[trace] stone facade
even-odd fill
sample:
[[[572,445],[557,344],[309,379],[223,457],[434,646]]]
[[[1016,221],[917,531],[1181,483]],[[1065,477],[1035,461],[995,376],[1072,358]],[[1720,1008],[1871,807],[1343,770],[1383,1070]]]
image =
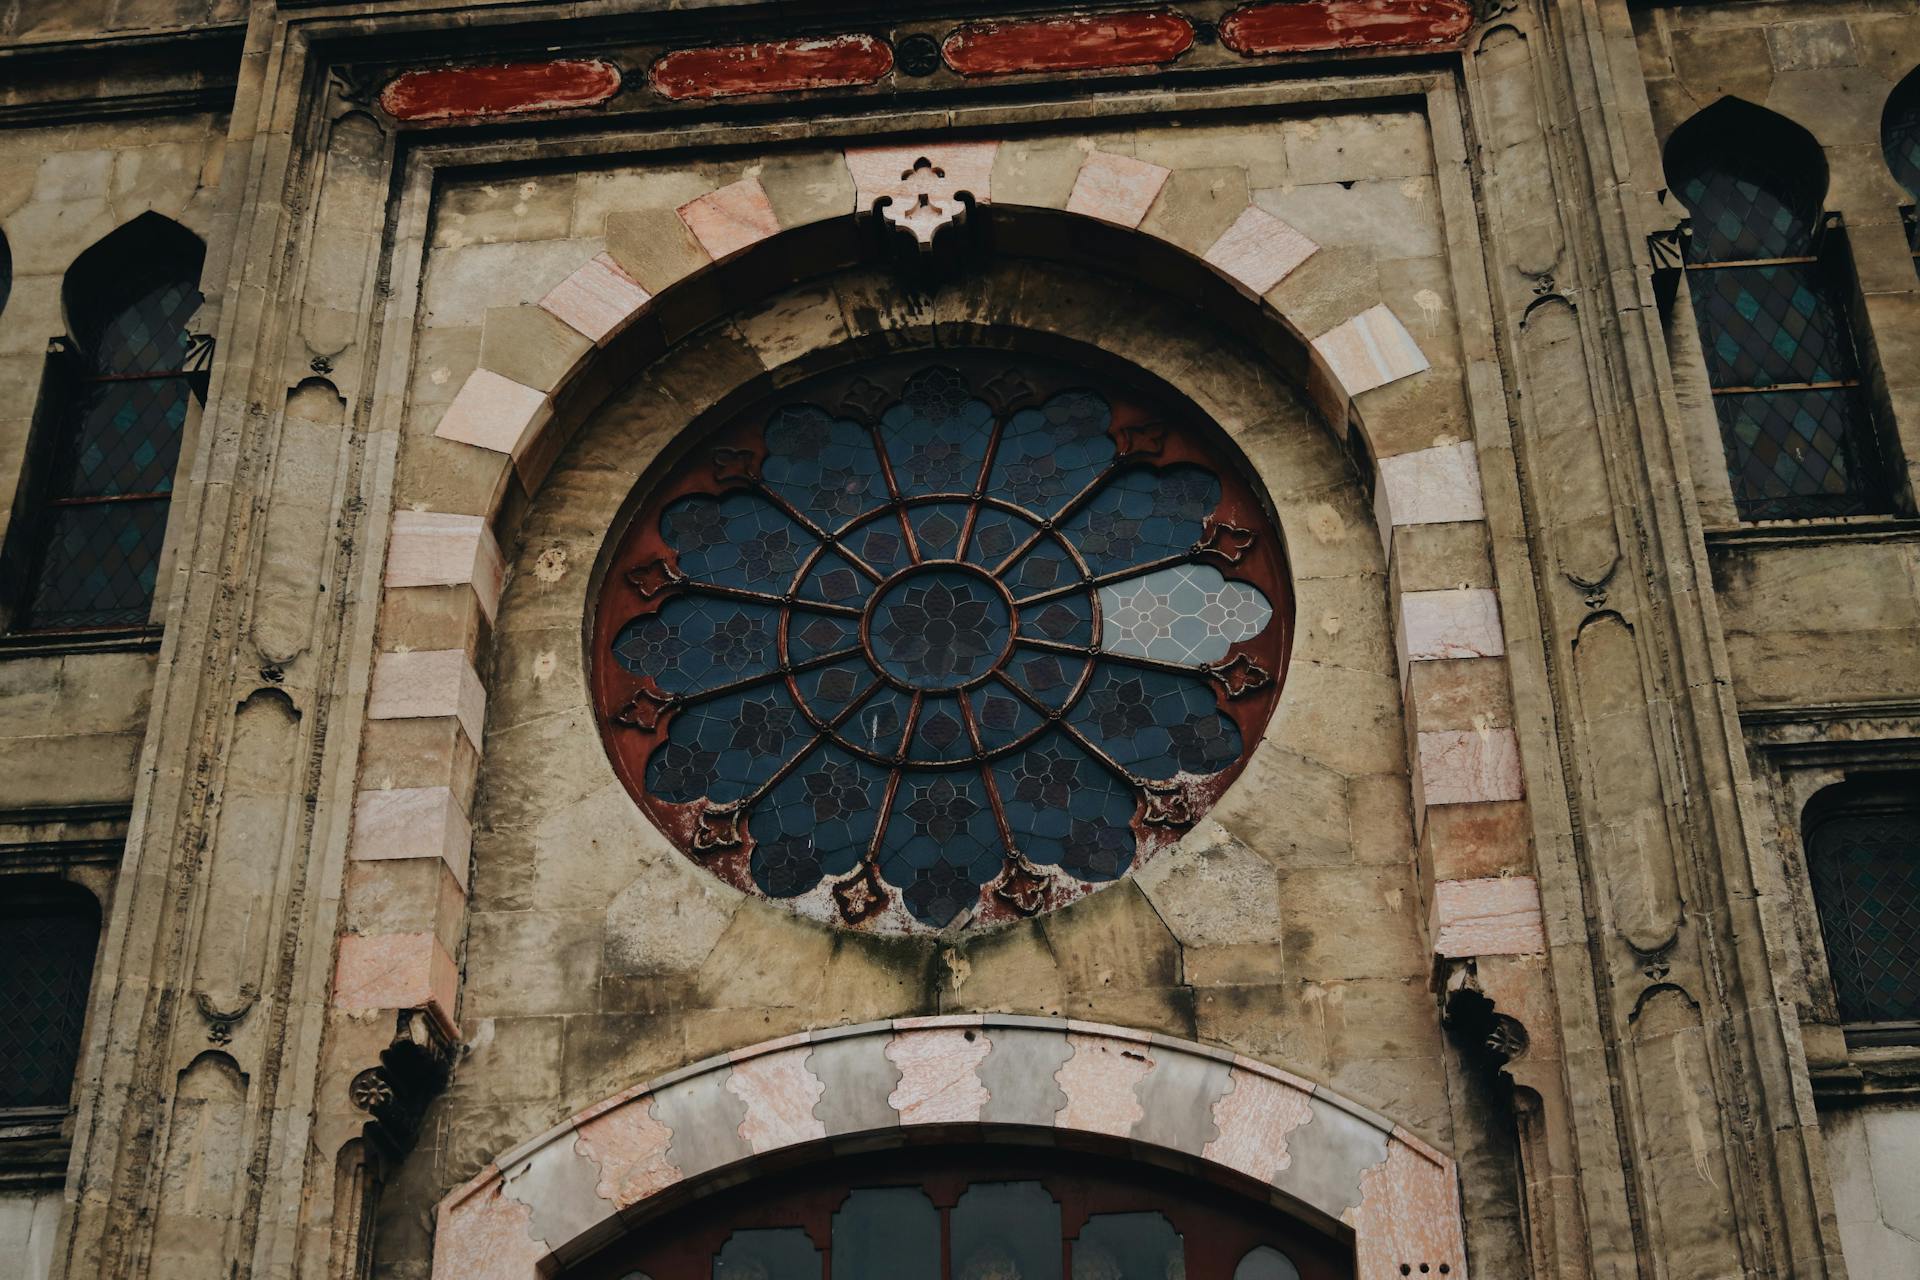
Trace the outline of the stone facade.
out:
[[[1920,1269],[1920,1047],[1844,1025],[1801,832],[1837,783],[1920,777],[1920,343],[1920,276],[1882,138],[1885,104],[1920,61],[1914,0],[1665,4],[1604,0],[1194,0],[1165,9],[718,4],[77,4],[24,0],[0,14],[1,476],[15,546],[31,536],[34,452],[59,424],[47,345],[74,332],[68,270],[85,249],[144,214],[171,219],[207,245],[192,331],[213,341],[205,395],[188,413],[150,627],[0,634],[0,891],[65,880],[99,901],[102,929],[70,1110],[0,1115],[0,1252],[41,1278],[230,1276],[413,1280],[554,1275],[690,1197],[826,1151],[960,1133],[1077,1144],[1253,1189],[1352,1251],[1356,1276],[1908,1277]],[[592,690],[591,620],[616,536],[652,483],[728,415],[781,387],[883,355],[946,347],[1124,367],[1217,428],[1268,502],[1291,579],[1292,645],[1275,713],[1217,805],[1124,879],[1059,908],[979,931],[861,932],[723,884],[640,809],[610,760]],[[1742,522],[1674,245],[1685,241],[1663,157],[1675,132],[1729,95],[1782,117],[1818,143],[1848,262],[1850,316],[1889,473],[1884,512]]]

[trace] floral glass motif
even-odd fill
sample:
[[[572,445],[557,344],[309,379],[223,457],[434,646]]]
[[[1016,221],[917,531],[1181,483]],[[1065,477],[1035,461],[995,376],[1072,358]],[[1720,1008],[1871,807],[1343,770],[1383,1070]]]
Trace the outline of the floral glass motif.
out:
[[[641,804],[688,853],[734,884],[851,926],[905,931],[988,924],[1057,906],[1123,875],[1190,824],[1226,789],[1270,715],[1284,666],[1290,621],[1279,540],[1215,428],[1080,371],[971,352],[882,363],[799,387],[726,426],[669,475],[624,534],[601,598],[595,684],[610,752]]]

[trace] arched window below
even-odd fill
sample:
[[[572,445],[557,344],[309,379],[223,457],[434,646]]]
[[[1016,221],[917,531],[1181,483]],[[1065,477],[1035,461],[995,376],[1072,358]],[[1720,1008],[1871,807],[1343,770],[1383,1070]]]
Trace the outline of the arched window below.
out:
[[[1779,116],[1734,99],[1725,99],[1682,126],[1666,149],[1668,183],[1691,214],[1684,264],[1737,508],[1744,519],[1793,519],[1867,514],[1891,509],[1884,468],[1851,323],[1852,269],[1843,238],[1821,211],[1828,178],[1823,155],[1812,137]]]
[[[71,337],[54,342],[29,465],[23,545],[8,548],[15,630],[62,631],[146,626],[149,620],[183,431],[191,399],[204,396],[207,349],[188,332],[187,323],[201,302],[198,284],[205,248],[191,232],[149,213],[113,233],[78,258],[65,279],[64,294]]]
[[[1909,194],[1920,200],[1920,68],[1903,79],[1890,96],[1882,118],[1883,153],[1892,175]],[[1920,272],[1920,219],[1916,219],[1914,204],[1909,204],[1902,209],[1909,246],[1916,258],[1916,270]]]
[[[1907,773],[1855,779],[1820,792],[1808,806],[1802,830],[1808,867],[1840,1019],[1856,1040],[1909,1041],[1920,1039],[1920,774]]]
[[[89,893],[65,882],[30,877],[0,883],[0,999],[0,1116],[10,1111],[64,1110],[70,1103],[100,929],[98,905]]]
[[[1342,1280],[1353,1275],[1352,1245],[1229,1188],[1116,1158],[1031,1146],[954,1145],[872,1154],[756,1179],[637,1227],[630,1235],[562,1274],[569,1280],[1170,1280]]]

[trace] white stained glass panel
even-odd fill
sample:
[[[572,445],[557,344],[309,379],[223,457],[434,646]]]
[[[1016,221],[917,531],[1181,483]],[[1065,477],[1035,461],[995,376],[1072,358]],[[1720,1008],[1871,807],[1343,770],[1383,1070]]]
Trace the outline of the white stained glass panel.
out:
[[[1247,583],[1226,580],[1218,570],[1204,565],[1179,565],[1099,588],[1102,621],[1101,648],[1106,652],[1192,665],[1221,661],[1233,645],[1260,635],[1272,618],[1272,606],[1264,594]]]

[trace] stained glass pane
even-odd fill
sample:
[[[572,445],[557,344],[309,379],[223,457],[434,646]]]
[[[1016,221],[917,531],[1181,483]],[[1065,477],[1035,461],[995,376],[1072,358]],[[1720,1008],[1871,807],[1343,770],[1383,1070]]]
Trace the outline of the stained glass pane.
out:
[[[925,1194],[916,1188],[892,1187],[853,1190],[833,1220],[832,1280],[939,1280],[941,1273],[941,1234],[939,1214]]]
[[[812,388],[748,416],[642,506],[610,577],[601,644],[613,670],[601,698],[613,746],[644,805],[710,868],[766,896],[823,902],[849,924],[909,931],[991,921],[1123,876],[1181,825],[1145,825],[1145,805],[1175,779],[1202,809],[1201,784],[1240,766],[1243,729],[1270,714],[1283,629],[1273,627],[1279,547],[1246,489],[1192,446],[1169,462],[1119,457],[1111,400],[1057,371],[1023,409],[995,410],[979,370],[955,362]],[[1227,578],[1202,545],[1209,522],[1229,503],[1256,551]],[[665,545],[672,570],[633,574]],[[877,431],[894,474],[890,485],[871,440]],[[984,467],[996,478],[984,495],[970,492]],[[625,584],[666,582],[643,600]],[[1226,679],[1230,658],[1248,684]]]
[[[1836,389],[1723,395],[1715,398],[1733,489],[1743,519],[1796,518],[1858,514],[1875,509],[1866,497],[1877,485],[1862,475],[1873,463],[1857,454],[1867,418],[1860,394],[1856,389]]]
[[[178,371],[186,367],[191,341],[186,325],[201,301],[200,293],[191,281],[173,280],[152,285],[125,308],[109,318],[94,344],[94,370],[101,375]]]
[[[144,625],[149,619],[169,503],[165,498],[53,507],[46,514],[47,528],[35,590],[28,612],[30,626],[42,629]]]
[[[952,1213],[952,1274],[955,1280],[1061,1280],[1062,1262],[1060,1239],[1062,1228],[1060,1207],[1039,1182],[974,1184],[960,1198]]]
[[[713,1280],[818,1280],[821,1269],[819,1254],[804,1230],[797,1228],[742,1229],[731,1235],[714,1259]]]
[[[1851,339],[1842,315],[1829,301],[1818,263],[1752,267],[1727,267],[1688,273],[1710,379],[1715,387],[1763,386],[1843,380],[1855,376]]]
[[[1166,1218],[1159,1213],[1098,1214],[1090,1218],[1073,1248],[1073,1280],[1185,1280],[1185,1262],[1183,1242]]]
[[[92,912],[53,906],[38,910],[24,907],[0,911],[0,972],[8,976],[0,986],[0,1107],[65,1107],[69,1099],[79,1050],[99,926]]]
[[[1679,184],[1679,197],[1692,213],[1689,257],[1694,262],[1715,262],[1761,258],[1802,256],[1811,252],[1819,218],[1821,193],[1811,189],[1811,181],[1783,157],[1730,155],[1723,157],[1723,163],[1686,176]]]
[[[1841,1018],[1845,1022],[1920,1021],[1920,807],[1889,807],[1840,812],[1813,825],[1808,838],[1809,868]]]
[[[1300,1274],[1296,1266],[1285,1254],[1270,1246],[1261,1245],[1248,1252],[1236,1266],[1233,1280],[1300,1280]]]

